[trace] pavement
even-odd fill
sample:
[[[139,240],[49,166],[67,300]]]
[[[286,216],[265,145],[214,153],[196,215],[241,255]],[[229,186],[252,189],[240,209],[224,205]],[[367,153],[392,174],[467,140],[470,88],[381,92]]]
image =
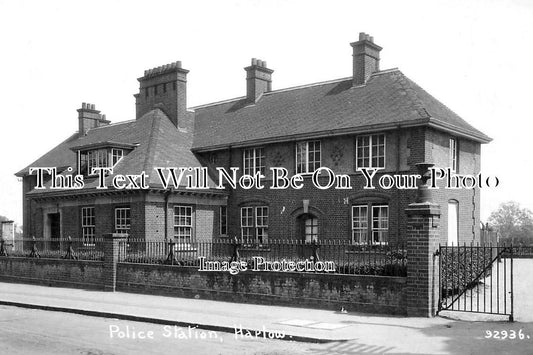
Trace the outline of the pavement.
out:
[[[436,326],[443,326],[452,321],[441,318],[413,318],[389,316],[380,316],[357,313],[344,313],[333,311],[281,306],[246,304],[198,299],[179,298],[118,292],[110,292],[8,283],[0,283],[0,304],[81,314],[85,315],[161,324],[177,325],[186,327],[190,325],[203,329],[233,333],[248,330],[252,332],[261,331],[271,331],[284,332],[286,340],[314,342],[327,342],[354,339],[362,334],[355,329],[364,324],[365,333],[379,333],[378,328],[419,329]]]
[[[197,299],[178,298],[162,296],[39,286],[14,283],[0,283],[0,305],[4,305],[71,313],[105,318],[164,325],[174,325],[187,329],[188,327],[230,333],[235,339],[258,338],[272,338],[310,343],[331,343],[326,353],[344,352],[343,347],[351,347],[350,353],[363,353],[367,350],[377,353],[441,354],[462,353],[469,348],[475,348],[470,354],[482,353],[488,349],[502,348],[507,353],[531,353],[533,341],[533,323],[512,323],[492,320],[488,322],[473,322],[441,317],[427,318],[402,317],[322,310],[293,307],[255,305]],[[523,341],[512,340],[500,341],[486,338],[487,331],[506,330],[522,330],[529,336]]]

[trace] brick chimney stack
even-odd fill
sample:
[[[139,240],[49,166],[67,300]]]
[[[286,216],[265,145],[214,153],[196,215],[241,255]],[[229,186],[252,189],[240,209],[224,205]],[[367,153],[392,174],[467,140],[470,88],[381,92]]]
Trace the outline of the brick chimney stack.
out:
[[[372,73],[379,71],[379,55],[382,48],[374,43],[373,37],[363,32],[359,33],[359,41],[351,43],[353,50],[353,85],[356,86],[365,84]]]
[[[150,69],[144,71],[144,76],[138,79],[140,84],[139,93],[134,95],[136,99],[136,118],[138,119],[145,114],[155,108],[160,108],[179,129],[192,132],[193,122],[192,114],[187,111],[186,92],[187,86],[186,86],[188,70],[182,68],[181,60],[172,63]]]
[[[95,109],[95,105],[93,104],[83,102],[81,108],[77,110],[78,114],[79,128],[79,137],[84,136],[87,132],[90,129],[110,124],[110,121],[106,120],[106,116],[100,113],[100,111]]]
[[[255,103],[260,96],[265,92],[268,92],[272,90],[272,76],[273,70],[267,68],[267,62],[259,59],[252,58],[250,66],[244,68],[246,72],[247,90],[247,100],[250,102]]]

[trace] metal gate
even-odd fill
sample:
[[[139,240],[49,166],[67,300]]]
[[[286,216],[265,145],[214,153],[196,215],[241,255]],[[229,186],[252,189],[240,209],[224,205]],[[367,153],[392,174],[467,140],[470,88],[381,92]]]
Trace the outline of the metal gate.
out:
[[[453,311],[482,313],[509,316],[509,321],[513,321],[513,246],[465,246],[439,246],[439,297],[438,312],[445,311]]]

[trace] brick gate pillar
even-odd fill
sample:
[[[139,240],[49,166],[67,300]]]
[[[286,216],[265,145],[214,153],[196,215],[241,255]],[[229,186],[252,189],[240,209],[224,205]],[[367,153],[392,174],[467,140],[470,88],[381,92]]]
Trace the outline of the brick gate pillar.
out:
[[[428,187],[427,183],[430,177],[429,169],[435,164],[429,163],[420,163],[416,165],[421,178],[419,183],[416,203],[409,204],[405,211],[407,216],[407,233],[406,237],[407,253],[407,312],[408,316],[430,317],[435,316],[437,307],[439,281],[438,259],[435,253],[438,249],[440,237],[440,206],[432,202],[432,191]]]
[[[424,203],[416,203],[410,204],[406,210],[407,218],[407,239],[406,237],[408,263],[407,272],[407,310],[408,316],[429,317],[435,316],[438,299],[438,259],[435,255],[439,245],[440,229],[440,206],[429,202]]]
[[[124,250],[127,234],[115,233],[111,233],[109,234],[104,234],[104,273],[103,277],[104,283],[104,290],[114,292],[116,288],[116,282],[117,264],[120,260],[120,258],[125,258],[125,250],[120,251],[121,246]]]

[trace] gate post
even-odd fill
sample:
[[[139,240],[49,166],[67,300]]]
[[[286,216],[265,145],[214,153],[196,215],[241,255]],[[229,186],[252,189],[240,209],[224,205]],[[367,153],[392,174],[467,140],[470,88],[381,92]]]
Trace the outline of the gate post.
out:
[[[117,264],[120,260],[119,259],[120,256],[124,257],[126,255],[120,255],[119,251],[121,247],[125,247],[125,242],[128,234],[114,233],[109,234],[104,234],[104,263],[103,268],[104,273],[103,277],[104,285],[104,290],[114,292],[116,288],[116,282]]]
[[[440,236],[440,205],[432,203],[431,192],[426,184],[429,177],[428,170],[434,164],[422,163],[417,165],[421,179],[421,183],[418,188],[417,202],[408,205],[405,211],[407,215],[407,228],[406,243],[408,263],[407,268],[407,316],[430,317],[435,316],[437,310],[439,281],[438,259],[435,253],[438,249]]]

